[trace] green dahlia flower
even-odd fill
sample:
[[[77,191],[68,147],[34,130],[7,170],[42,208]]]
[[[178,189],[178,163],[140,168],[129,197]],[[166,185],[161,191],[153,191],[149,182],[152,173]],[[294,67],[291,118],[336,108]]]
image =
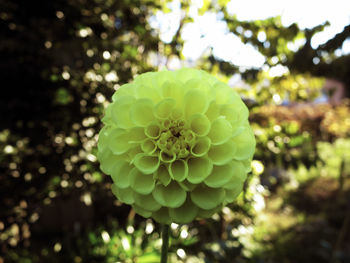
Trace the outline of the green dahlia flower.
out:
[[[233,202],[240,193],[250,167],[250,162],[255,150],[255,139],[248,121],[248,109],[235,91],[206,72],[193,69],[183,69],[176,71],[150,72],[137,76],[132,83],[121,86],[112,97],[113,102],[107,107],[103,120],[104,126],[99,134],[98,153],[102,171],[113,178],[112,191],[119,200],[132,206],[137,213],[145,217],[151,217],[161,223],[189,223],[197,217],[208,218],[227,203]]]

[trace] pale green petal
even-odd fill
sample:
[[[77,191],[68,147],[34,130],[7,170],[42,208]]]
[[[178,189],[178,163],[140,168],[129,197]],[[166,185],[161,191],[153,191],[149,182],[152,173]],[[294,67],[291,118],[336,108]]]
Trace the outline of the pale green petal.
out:
[[[133,126],[132,122],[131,122],[129,113],[132,106],[135,102],[135,98],[130,96],[124,96],[109,105],[108,107],[111,107],[111,112],[113,121],[117,124],[118,127],[123,128],[128,128]]]
[[[153,139],[157,139],[160,135],[161,129],[160,125],[156,123],[153,123],[149,125],[145,128],[145,133],[147,137]]]
[[[109,149],[115,154],[120,154],[124,153],[129,150],[131,146],[129,143],[129,135],[125,130],[121,129],[115,129],[109,134],[108,143]]]
[[[151,100],[147,99],[139,99],[131,106],[130,111],[130,118],[132,122],[136,125],[143,127],[145,127],[154,121],[155,119],[153,111],[153,103]]]
[[[168,98],[161,100],[155,107],[155,116],[159,118],[160,119],[168,119],[171,114],[176,104],[176,100],[173,98]]]
[[[102,152],[98,151],[97,156],[98,159],[104,161],[100,161],[100,169],[106,174],[111,175],[114,165],[119,161],[123,159],[123,157],[121,156],[115,155],[108,149],[106,149]]]
[[[215,98],[217,104],[224,104],[229,102],[232,98],[233,94],[233,90],[226,84],[218,81],[213,87],[214,94],[214,98]]]
[[[157,72],[157,77],[154,77],[152,82],[154,87],[156,87],[158,90],[162,88],[166,83],[171,82],[169,83],[174,83],[178,84],[177,80],[175,79],[175,75],[173,71],[162,70],[162,71]]]
[[[151,174],[155,172],[158,168],[160,163],[158,157],[154,156],[150,156],[145,154],[140,153],[142,154],[137,154],[135,157],[134,163],[135,165],[142,173],[147,174]]]
[[[247,108],[240,98],[237,98],[234,104],[226,104],[221,106],[220,111],[220,115],[225,116],[225,117],[233,126],[234,127],[247,120],[248,118],[249,112]]]
[[[161,184],[156,185],[152,193],[155,200],[163,206],[174,208],[180,207],[185,201],[186,199],[186,193],[177,183],[173,181],[166,187]]]
[[[252,168],[251,165],[252,159],[248,159],[246,160],[242,160],[241,163],[243,164],[245,168],[245,172],[247,173],[251,172]]]
[[[221,204],[216,207],[212,209],[207,210],[203,209],[199,209],[198,212],[198,217],[201,218],[209,218],[214,214],[220,211],[222,207],[222,204]]]
[[[170,155],[167,153],[163,151],[160,151],[159,158],[163,163],[170,163],[174,161],[175,161],[176,157],[177,156],[173,153],[174,154]]]
[[[223,187],[227,189],[231,189],[236,187],[236,185],[240,185],[243,184],[247,177],[246,167],[239,161],[233,161],[232,163],[234,164],[233,169],[234,171],[231,178]]]
[[[227,203],[231,203],[239,196],[243,189],[243,183],[241,184],[237,184],[235,188],[229,189],[225,189],[225,202]]]
[[[168,208],[164,207],[163,207],[157,211],[152,213],[152,216],[158,223],[170,225],[172,223],[172,219],[170,218]]]
[[[219,118],[212,122],[210,131],[208,135],[208,136],[211,140],[211,144],[216,145],[221,144],[229,140],[232,135],[232,127],[230,123],[223,117],[219,117]]]
[[[188,159],[188,175],[187,179],[190,183],[197,184],[201,182],[207,177],[209,176],[212,171],[213,166],[211,161],[207,158],[206,157],[202,157],[200,158],[192,158]]]
[[[170,163],[169,168],[169,173],[172,179],[173,178],[175,180],[180,182],[184,180],[188,175],[188,168],[187,164],[184,160],[180,159]]]
[[[109,133],[110,135],[111,126],[104,126],[99,133],[98,142],[98,151],[102,152],[103,151],[108,147]]]
[[[149,139],[147,139],[143,141],[141,145],[141,148],[144,153],[149,154],[149,155],[153,153],[157,150],[157,146],[154,141],[155,140]]]
[[[143,127],[133,127],[129,132],[129,143],[132,143],[144,141],[147,137],[145,134],[144,129]]]
[[[152,88],[152,87],[156,86],[156,82],[158,81],[154,80],[161,76],[160,72],[147,72],[136,76],[134,79],[133,83],[138,86],[144,86]]]
[[[209,99],[206,95],[205,93],[198,89],[192,89],[186,92],[184,99],[185,115],[188,118],[197,113],[201,114],[205,113],[209,105]]]
[[[171,179],[170,175],[166,166],[162,165],[158,168],[156,175],[156,179],[157,177],[159,181],[165,186],[166,186],[170,183]]]
[[[132,205],[134,206],[132,206],[136,213],[140,215],[145,218],[147,218],[151,217],[152,213],[152,212],[140,207],[141,206],[139,206],[135,204]]]
[[[194,205],[190,198],[187,198],[186,202],[181,206],[178,208],[170,208],[169,210],[169,214],[173,222],[180,224],[185,224],[189,223],[193,221],[197,215],[198,211],[198,206]]]
[[[158,102],[160,99],[160,92],[152,87],[147,86],[143,84],[139,85],[136,85],[135,88],[135,92],[136,96],[138,99],[142,98],[146,98],[150,99],[155,102]]]
[[[200,78],[192,78],[185,82],[184,86],[188,89],[198,89],[207,94],[210,92],[212,87],[210,85],[207,81]]]
[[[183,68],[174,72],[175,74],[175,78],[183,83],[185,83],[189,80],[195,78],[201,78],[202,76],[202,71],[190,68]]]
[[[197,135],[199,136],[203,136],[207,135],[209,131],[211,126],[210,122],[207,117],[203,114],[193,114],[189,121],[191,130]]]
[[[210,139],[207,137],[204,137],[197,139],[195,143],[191,149],[191,154],[196,157],[199,157],[203,156],[207,154],[210,148],[210,143],[211,145]]]
[[[233,161],[229,163],[221,166],[217,166],[215,165],[211,174],[206,178],[204,182],[207,186],[215,188],[220,187],[224,185],[229,182],[233,175],[234,171],[234,166]]]
[[[212,209],[216,207],[223,202],[223,201],[225,197],[225,190],[221,188],[212,188],[205,186],[201,184],[197,187],[190,193],[191,199],[193,202],[195,204],[200,208],[207,210]]]
[[[185,131],[183,136],[185,137],[185,143],[186,141],[188,145],[194,145],[196,137],[194,133],[190,130],[187,130]]]
[[[174,108],[171,113],[171,118],[174,120],[178,120],[183,117],[184,113],[182,109],[178,108]]]
[[[193,184],[187,181],[187,180],[183,180],[185,181],[179,182],[180,187],[186,191],[188,192],[191,191],[199,185],[197,184]]]
[[[209,105],[209,106],[205,114],[206,114],[207,118],[211,121],[215,120],[216,119],[220,116],[220,109],[219,105],[216,104],[215,101],[212,101]]]
[[[115,125],[115,123],[112,117],[112,102],[105,110],[105,115],[102,117],[101,122],[105,125],[107,125],[103,127],[106,127],[111,128],[112,125]]]
[[[213,164],[218,165],[222,165],[227,163],[231,161],[235,155],[237,148],[237,147],[233,141],[229,141],[225,143],[220,145],[216,145],[211,147],[208,153],[208,157],[212,160]]]
[[[155,186],[155,182],[152,175],[150,174],[142,174],[138,169],[134,168],[133,168],[129,175],[129,181],[132,189],[136,192],[140,194],[146,194],[144,195],[151,193]]]
[[[118,92],[115,92],[112,97],[112,100],[113,102],[120,98],[124,96],[134,96],[134,92],[135,86],[133,83],[129,83],[122,85],[118,90]]]
[[[124,203],[127,204],[131,205],[135,202],[134,197],[134,193],[132,189],[130,188],[123,188],[125,189],[118,188],[114,183],[111,188],[112,192],[118,199],[119,200]]]
[[[167,81],[162,85],[161,90],[162,96],[165,98],[170,98],[175,100],[176,101],[176,105],[182,105],[184,97],[184,91],[183,87],[180,82]]]
[[[135,160],[136,155],[143,153],[142,149],[141,149],[140,145],[136,145],[138,144],[134,145],[134,147],[129,150],[125,155],[128,157],[127,160],[128,161],[131,163]]]
[[[114,183],[120,188],[127,188],[130,186],[129,179],[129,175],[130,173],[133,168],[129,163],[123,160],[121,161],[117,161],[112,170],[111,176]]]
[[[256,143],[255,139],[254,134],[250,126],[246,126],[246,129],[241,133],[237,136],[233,137],[232,141],[233,141],[236,146],[237,149],[233,157],[237,160],[242,160],[251,159],[254,154],[255,150]]]
[[[161,208],[161,204],[160,204],[154,199],[152,194],[142,195],[143,194],[134,193],[134,197],[135,203],[136,205],[145,209],[145,210],[153,212],[158,210]]]

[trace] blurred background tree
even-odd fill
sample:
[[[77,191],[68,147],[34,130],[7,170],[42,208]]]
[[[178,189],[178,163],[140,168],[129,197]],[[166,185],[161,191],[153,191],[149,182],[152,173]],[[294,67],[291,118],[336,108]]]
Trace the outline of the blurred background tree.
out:
[[[279,17],[248,21],[239,19],[228,9],[229,1],[188,1],[108,0],[14,1],[0,0],[0,72],[2,91],[0,98],[0,262],[158,262],[160,243],[157,226],[135,215],[128,206],[121,204],[110,192],[111,180],[100,172],[95,155],[101,116],[114,91],[138,74],[152,70],[190,66],[205,69],[240,91],[250,109],[258,146],[245,192],[235,204],[225,208],[210,220],[195,222],[187,226],[172,225],[172,262],[326,262],[347,262],[350,256],[349,239],[349,155],[350,117],[349,103],[344,97],[349,96],[350,75],[349,54],[340,51],[350,38],[350,25],[344,24],[344,29],[317,47],[311,46],[313,37],[327,28],[328,22],[309,28],[302,28],[296,23],[285,26]],[[220,57],[209,43],[196,60],[186,58],[187,29],[199,18],[206,18],[213,15],[217,24],[224,25],[227,34],[231,34],[260,54],[257,60],[262,61],[252,66],[241,65],[229,59],[233,50],[225,49]],[[332,98],[334,84],[344,88],[343,100],[337,100],[337,105],[310,103],[323,92]],[[200,38],[206,39],[206,32],[197,32]],[[325,90],[325,79],[333,80]],[[196,46],[189,51],[196,52]]]

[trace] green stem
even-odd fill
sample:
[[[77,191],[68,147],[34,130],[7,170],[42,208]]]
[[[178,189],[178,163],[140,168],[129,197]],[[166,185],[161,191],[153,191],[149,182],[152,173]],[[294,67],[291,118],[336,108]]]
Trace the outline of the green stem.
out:
[[[162,240],[161,257],[161,263],[167,263],[168,250],[169,246],[169,225],[163,225],[162,230]]]

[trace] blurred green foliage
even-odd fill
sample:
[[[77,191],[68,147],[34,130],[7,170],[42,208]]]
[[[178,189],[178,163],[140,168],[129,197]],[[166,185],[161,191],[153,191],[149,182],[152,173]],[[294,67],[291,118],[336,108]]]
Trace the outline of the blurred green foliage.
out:
[[[3,90],[0,99],[0,262],[36,263],[41,262],[159,262],[160,242],[159,227],[152,222],[135,215],[129,207],[120,203],[112,194],[110,178],[101,173],[95,155],[101,116],[115,90],[138,74],[159,68],[171,58],[183,59],[182,50],[184,43],[181,34],[183,27],[194,19],[190,15],[191,1],[181,1],[181,24],[168,44],[160,41],[158,30],[150,26],[150,19],[158,12],[170,12],[168,1],[130,0],[106,1],[98,0],[30,1],[20,0],[16,1],[0,0],[0,74]],[[245,81],[245,85],[235,87],[242,95],[251,110],[251,119],[257,140],[257,149],[245,190],[238,200],[206,221],[197,221],[187,225],[171,225],[171,237],[170,262],[302,262],[350,262],[349,199],[350,194],[349,165],[350,108],[347,99],[337,105],[310,103],[321,91],[325,78],[332,78],[344,82],[347,90],[350,84],[349,55],[336,56],[335,52],[349,36],[350,26],[344,24],[344,30],[315,50],[310,45],[311,38],[326,27],[327,23],[308,29],[301,30],[296,23],[284,28],[279,17],[256,21],[240,21],[226,11],[226,1],[204,1],[199,13],[213,12],[222,14],[222,20],[228,25],[229,31],[240,37],[243,42],[252,44],[266,58],[265,66],[272,67],[280,65],[289,69],[279,78],[262,68],[244,69],[214,56],[211,50],[195,62],[195,66],[209,71],[224,81],[229,81],[234,74],[239,74]],[[301,40],[302,45],[293,52],[288,46]],[[266,41],[258,41],[259,32],[265,32]]]

